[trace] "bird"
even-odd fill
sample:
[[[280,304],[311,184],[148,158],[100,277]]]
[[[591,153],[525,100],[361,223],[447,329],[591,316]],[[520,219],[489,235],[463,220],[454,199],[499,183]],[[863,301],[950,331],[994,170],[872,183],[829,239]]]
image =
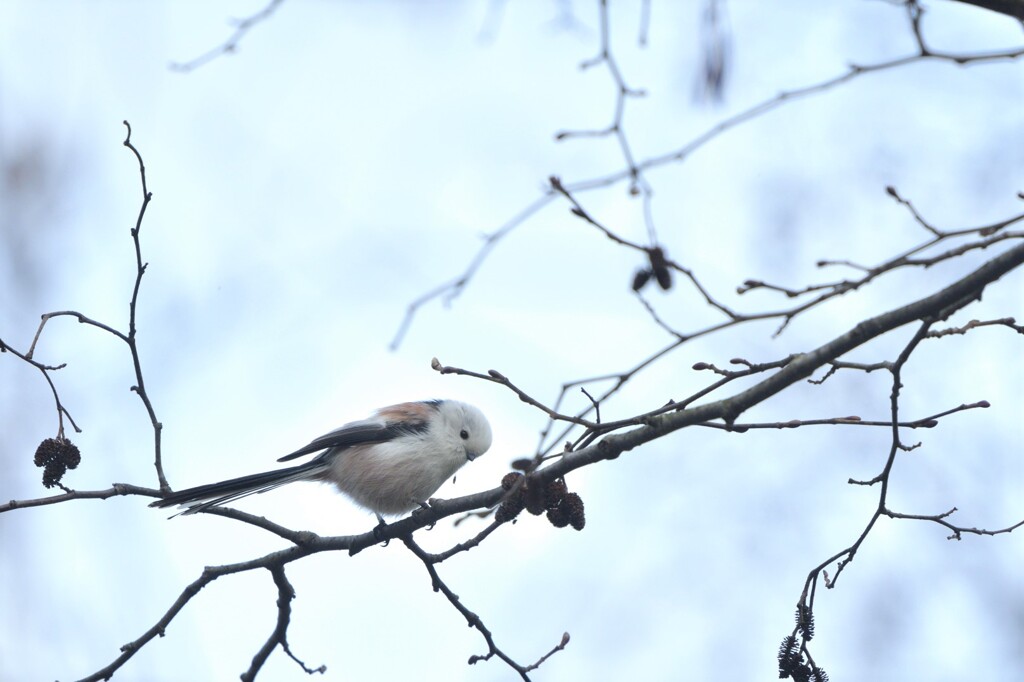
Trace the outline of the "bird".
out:
[[[359,506],[373,512],[383,524],[383,516],[399,516],[422,506],[444,482],[468,462],[484,454],[492,445],[492,432],[488,420],[477,407],[455,400],[427,400],[397,404],[379,409],[370,418],[345,424],[276,461],[283,462],[319,452],[314,458],[302,464],[199,486],[169,493],[149,506],[162,508],[178,506],[184,509],[179,514],[195,514],[256,493],[262,493],[296,481],[316,481],[332,483]]]

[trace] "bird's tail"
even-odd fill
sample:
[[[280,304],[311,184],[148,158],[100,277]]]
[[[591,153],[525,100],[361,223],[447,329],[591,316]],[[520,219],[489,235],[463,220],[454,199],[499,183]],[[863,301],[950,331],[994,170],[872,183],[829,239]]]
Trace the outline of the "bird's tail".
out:
[[[307,480],[315,480],[330,466],[321,460],[314,460],[300,465],[241,477],[195,487],[171,493],[148,506],[164,508],[174,506],[185,507],[181,514],[192,514],[239,499],[248,495],[265,492],[294,481]]]

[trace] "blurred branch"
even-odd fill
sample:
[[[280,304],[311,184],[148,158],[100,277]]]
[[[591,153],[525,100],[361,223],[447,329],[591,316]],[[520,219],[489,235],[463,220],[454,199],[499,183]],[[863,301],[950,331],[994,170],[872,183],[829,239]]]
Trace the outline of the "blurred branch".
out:
[[[187,62],[173,62],[169,65],[171,70],[187,73],[223,55],[235,53],[241,41],[252,28],[271,17],[284,0],[271,0],[265,8],[254,14],[243,19],[237,19],[231,20],[235,27],[234,32],[224,43],[210,50]]]
[[[695,101],[707,101],[721,103],[724,98],[726,76],[728,72],[731,49],[724,0],[705,0],[700,37],[703,58],[695,90]]]
[[[699,149],[729,130],[759,117],[794,100],[829,91],[862,76],[879,73],[924,61],[934,61],[947,62],[962,66],[1001,61],[1015,60],[1024,55],[1024,47],[988,52],[962,53],[931,50],[924,45],[920,27],[920,16],[908,7],[908,21],[911,31],[918,43],[918,51],[912,54],[871,64],[850,64],[845,72],[804,87],[786,90],[721,121],[693,139],[675,150],[643,160],[637,164],[614,173],[566,184],[572,192],[578,192],[609,186],[633,177],[635,173],[640,173],[664,165],[685,160]]]
[[[556,140],[561,141],[576,138],[588,138],[614,136],[618,144],[632,182],[631,193],[638,194],[641,190],[641,185],[646,185],[636,164],[630,143],[624,128],[624,118],[627,99],[643,97],[646,93],[641,89],[634,89],[627,85],[618,62],[611,49],[610,27],[607,0],[599,0],[600,46],[596,56],[581,63],[579,69],[586,70],[599,65],[605,65],[614,83],[616,95],[612,121],[606,128],[593,130],[561,131],[554,136]]]
[[[640,47],[644,47],[647,45],[651,18],[651,0],[641,0],[641,15],[637,42]]]
[[[600,45],[596,56],[581,63],[580,70],[586,70],[599,65],[605,66],[613,82],[615,94],[612,121],[606,128],[587,130],[563,130],[555,135],[555,141],[563,141],[575,138],[597,138],[614,136],[630,178],[629,194],[642,197],[643,213],[650,248],[658,247],[658,239],[651,206],[654,191],[636,162],[632,146],[625,129],[626,104],[628,99],[646,97],[644,89],[631,88],[626,82],[618,60],[612,50],[611,30],[607,0],[599,0],[598,7],[600,30]],[[641,27],[638,42],[640,49],[646,47],[650,12],[649,3],[641,5]]]
[[[398,348],[405,336],[416,314],[423,305],[437,298],[442,298],[446,306],[461,294],[490,253],[501,240],[545,206],[554,198],[554,193],[549,191],[543,195],[495,231],[484,236],[484,242],[466,269],[460,276],[429,291],[410,303],[399,327],[389,346],[392,351]]]
[[[1012,17],[1024,22],[1024,0],[955,0],[955,1],[975,6]]]

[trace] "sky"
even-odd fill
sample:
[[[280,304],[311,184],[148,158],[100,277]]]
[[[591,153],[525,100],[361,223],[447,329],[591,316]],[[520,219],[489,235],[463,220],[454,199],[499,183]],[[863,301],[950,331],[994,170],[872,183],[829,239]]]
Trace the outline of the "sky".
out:
[[[20,351],[29,347],[43,311],[74,310],[124,329],[136,266],[130,235],[142,199],[137,162],[122,145],[128,120],[154,196],[141,227],[145,271],[138,310],[139,345],[147,387],[161,423],[166,474],[178,489],[270,468],[277,457],[384,404],[446,396],[480,405],[492,422],[496,444],[437,493],[446,499],[494,487],[514,459],[534,453],[545,417],[498,385],[431,371],[431,359],[480,372],[496,368],[541,401],[554,403],[564,382],[625,371],[671,342],[629,289],[640,260],[570,214],[566,202],[551,199],[497,243],[458,297],[421,306],[396,350],[390,348],[410,302],[464,272],[490,235],[543,197],[548,176],[578,183],[622,170],[622,150],[609,136],[556,140],[557,132],[606,128],[613,120],[617,91],[606,67],[579,68],[601,48],[595,2],[284,2],[228,53],[185,73],[173,68],[221,45],[233,32],[229,19],[258,13],[263,2],[7,2],[0,3],[0,156],[6,180],[0,200],[0,338]],[[776,679],[776,654],[809,570],[857,538],[877,502],[876,491],[846,483],[878,474],[890,445],[885,429],[825,427],[734,434],[690,428],[573,475],[567,482],[586,502],[587,527],[578,533],[527,515],[438,570],[514,659],[532,663],[570,632],[571,643],[534,673],[533,679]],[[1020,214],[1024,175],[1024,61],[965,66],[933,60],[869,74],[774,109],[717,136],[686,159],[649,170],[652,217],[663,247],[723,301],[747,313],[787,304],[773,292],[735,293],[747,278],[796,288],[850,274],[815,267],[822,258],[877,264],[928,236],[884,190],[889,184],[941,229],[971,228]],[[160,617],[204,567],[256,558],[287,544],[253,527],[205,515],[169,520],[142,497],[74,502],[0,514],[0,680],[79,679],[105,666]],[[881,520],[833,590],[819,590],[813,654],[834,679],[949,680],[1024,677],[1024,546],[1019,533],[953,541],[935,524]],[[722,102],[697,99],[703,3],[652,2],[647,47],[637,46],[643,3],[611,1],[612,49],[626,83],[647,93],[627,100],[623,127],[638,160],[673,152],[722,121],[776,95],[914,51],[903,9],[886,1],[820,2],[728,3],[729,61]],[[889,500],[897,511],[933,515],[955,506],[962,525],[1001,529],[1024,518],[1024,377],[1017,335],[988,328],[921,347],[904,376],[903,410],[916,418],[984,399],[993,407],[950,415],[934,429],[903,434],[921,447],[898,457]],[[357,554],[325,553],[288,565],[296,594],[288,639],[295,654],[330,679],[514,680],[499,661],[465,664],[485,643],[431,586],[425,569],[399,542]],[[155,488],[151,431],[123,343],[64,317],[48,323],[35,357],[66,367],[52,376],[81,433],[72,435],[84,461],[64,482],[86,491],[122,482]],[[867,317],[934,292],[1000,251],[996,247],[932,269],[902,271],[797,319],[778,337],[775,322],[752,324],[689,343],[638,375],[601,410],[606,421],[646,411],[708,384],[695,362],[769,361],[819,346]],[[276,591],[264,570],[211,583],[114,680],[236,679],[274,628]],[[30,456],[57,428],[52,396],[38,371],[0,354],[0,500],[47,496]],[[888,415],[888,376],[848,372],[817,386],[794,386],[748,415],[756,421]],[[236,504],[289,527],[331,536],[366,532],[376,521],[325,487],[302,483]],[[966,53],[1018,48],[1024,40],[1019,24],[979,9],[939,0],[928,3],[923,28],[932,48]],[[622,182],[577,194],[586,209],[629,240],[646,242],[642,203]],[[643,291],[666,325],[692,332],[720,319],[679,280],[670,292]],[[988,288],[982,301],[950,321],[1024,315],[1019,271]],[[482,520],[417,534],[426,549],[440,551],[478,532]],[[849,355],[858,363],[892,359],[909,337],[903,329]],[[260,679],[306,680],[306,674],[278,650]],[[587,397],[571,391],[565,409],[582,409]]]

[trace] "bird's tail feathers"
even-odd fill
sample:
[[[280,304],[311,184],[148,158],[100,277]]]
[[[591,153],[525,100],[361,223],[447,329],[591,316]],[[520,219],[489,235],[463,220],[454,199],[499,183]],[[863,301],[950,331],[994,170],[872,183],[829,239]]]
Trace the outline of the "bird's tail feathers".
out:
[[[304,480],[315,480],[330,466],[321,461],[313,460],[302,465],[245,476],[174,492],[150,504],[150,506],[164,508],[174,506],[179,506],[184,508],[179,514],[192,514],[254,494],[262,493],[292,482]]]

